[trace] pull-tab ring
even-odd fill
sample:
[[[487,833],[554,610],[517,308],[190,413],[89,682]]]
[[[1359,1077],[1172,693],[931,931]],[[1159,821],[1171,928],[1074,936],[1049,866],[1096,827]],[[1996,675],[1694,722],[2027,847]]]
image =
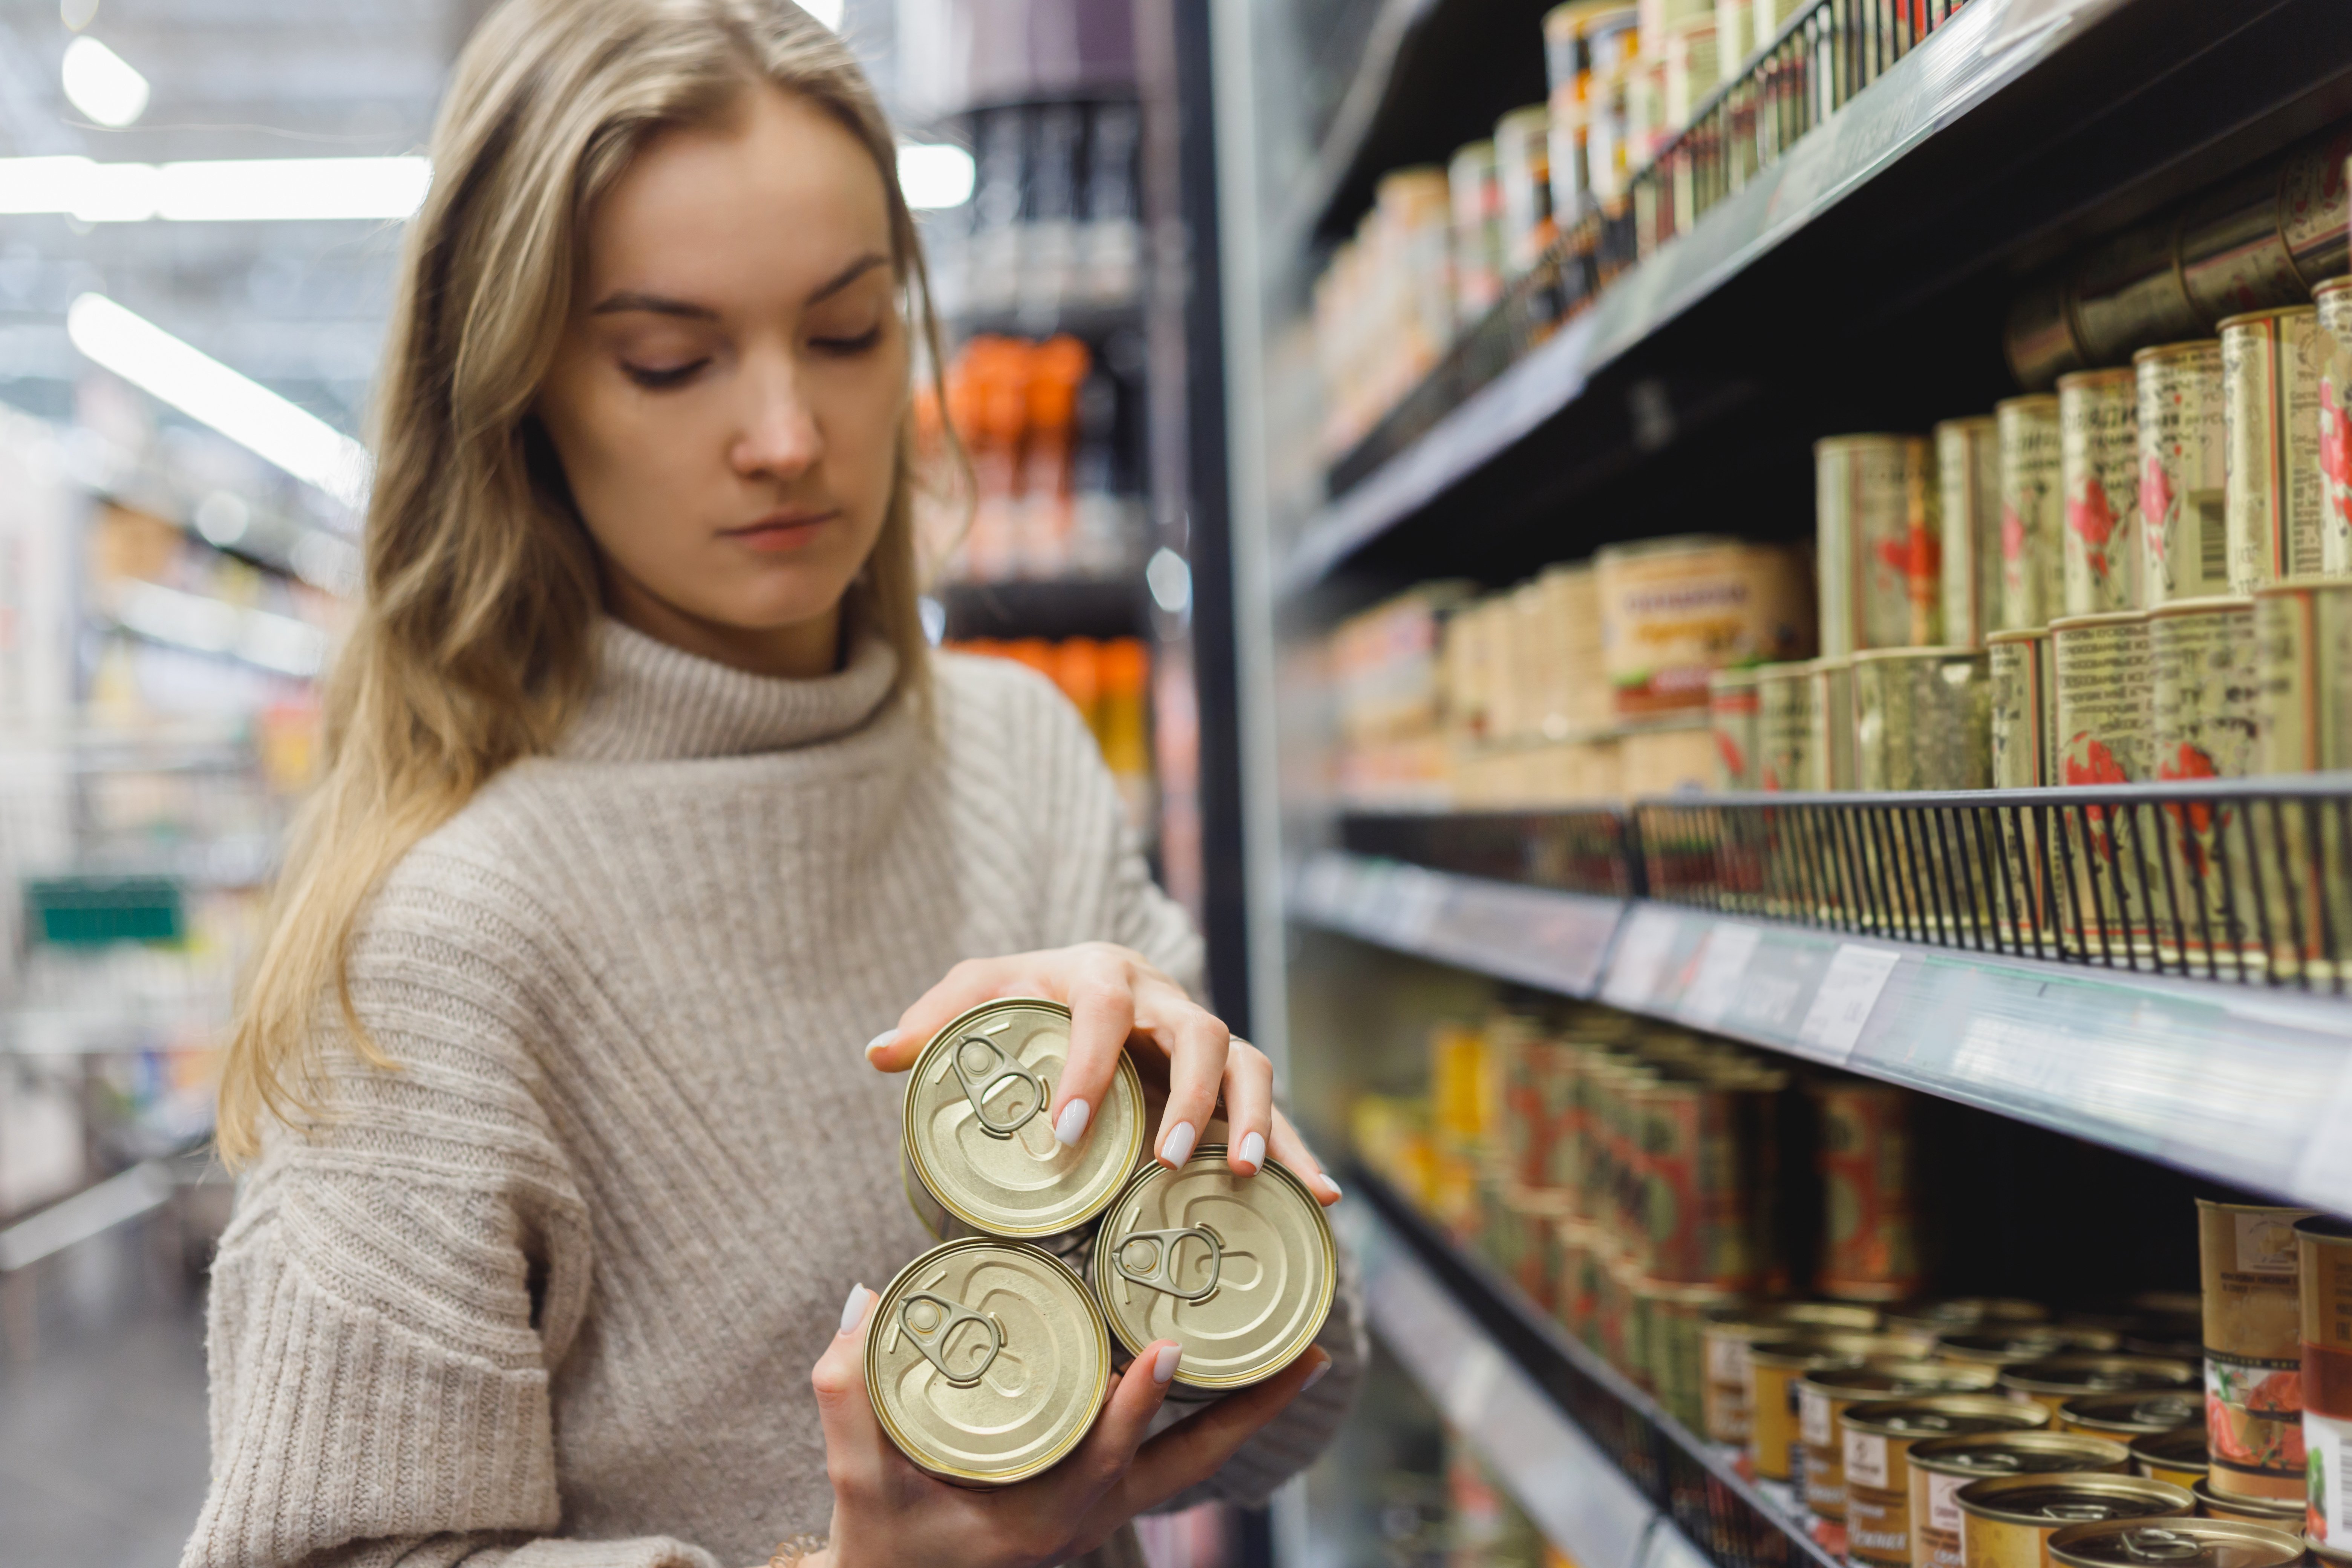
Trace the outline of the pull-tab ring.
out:
[[[2126,1555],[2137,1562],[2162,1563],[2185,1562],[2200,1556],[2203,1548],[2195,1538],[2174,1530],[2158,1526],[2144,1526],[2120,1532],[2119,1542]]]
[[[1015,1060],[995,1042],[982,1036],[973,1035],[958,1041],[948,1058],[950,1066],[972,1109],[982,1131],[998,1138],[1009,1138],[1045,1109],[1052,1091],[1040,1074]],[[1016,1097],[1017,1114],[1005,1121],[992,1116],[987,1102],[992,1092],[1009,1079],[1026,1085],[1032,1091],[1024,1102]],[[987,1051],[986,1066],[977,1072],[966,1067],[965,1052],[976,1047]]]
[[[1003,1348],[1003,1332],[994,1320],[962,1304],[929,1291],[908,1292],[901,1300],[898,1314],[900,1327],[947,1382],[957,1386],[970,1386],[979,1383]],[[949,1365],[944,1352],[954,1329],[968,1321],[981,1325],[989,1335],[989,1349],[980,1363],[968,1373],[959,1373]],[[928,1330],[917,1326],[911,1311],[919,1304],[929,1306],[945,1316]]]
[[[1111,1260],[1115,1268],[1125,1279],[1187,1301],[1202,1301],[1217,1289],[1221,1273],[1222,1246],[1214,1233],[1203,1226],[1130,1233],[1121,1238]],[[1178,1246],[1188,1237],[1200,1240],[1209,1247],[1208,1282],[1197,1289],[1189,1290],[1180,1288],[1174,1277]],[[1150,1268],[1139,1270],[1128,1264],[1127,1250],[1137,1242],[1150,1243],[1154,1249]]]

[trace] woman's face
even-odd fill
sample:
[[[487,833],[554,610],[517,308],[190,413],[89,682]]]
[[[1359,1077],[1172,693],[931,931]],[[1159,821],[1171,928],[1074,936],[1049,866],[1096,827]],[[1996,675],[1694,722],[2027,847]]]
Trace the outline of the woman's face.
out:
[[[890,496],[897,439],[908,393],[908,334],[898,310],[887,199],[873,158],[849,131],[807,100],[761,85],[719,123],[665,131],[645,148],[590,216],[578,302],[536,406],[604,565],[609,609],[620,619],[677,647],[761,673],[810,675],[834,668],[841,597],[877,542]]]

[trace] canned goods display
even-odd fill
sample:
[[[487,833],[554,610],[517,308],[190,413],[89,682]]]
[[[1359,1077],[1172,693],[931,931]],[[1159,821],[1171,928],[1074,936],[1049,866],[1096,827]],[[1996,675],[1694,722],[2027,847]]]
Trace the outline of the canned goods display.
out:
[[[2042,1302],[2017,1298],[1953,1297],[1899,1303],[1886,1310],[1884,1321],[1890,1329],[1942,1335],[2044,1323],[2051,1320],[2050,1309]]]
[[[882,1292],[869,1315],[864,1368],[867,1394],[885,1433],[915,1465],[938,1478],[970,1486],[1007,1486],[1045,1470],[1070,1453],[1092,1426],[1108,1386],[1112,1357],[1104,1319],[1079,1278],[1057,1258],[1033,1245],[967,1237],[940,1244],[908,1265]]]
[[[2265,585],[2254,595],[2256,654],[2260,673],[2260,773],[2352,769],[2352,579],[2304,579]]]
[[[1494,142],[1486,139],[1465,144],[1455,152],[1448,164],[1447,183],[1452,216],[1452,284],[1457,326],[1467,327],[1483,319],[1499,301],[1503,294],[1504,242],[1502,194]]]
[[[1874,1335],[1823,1332],[1785,1339],[1754,1339],[1748,1342],[1746,1406],[1749,1426],[1745,1447],[1757,1476],[1769,1479],[1789,1481],[1795,1474],[1800,1434],[1796,1419],[1794,1384],[1808,1373],[1830,1368],[1859,1366],[1878,1341]]]
[[[930,1038],[908,1075],[903,1107],[904,1152],[910,1194],[930,1200],[918,1209],[935,1235],[950,1239],[960,1226],[985,1236],[1038,1240],[1064,1251],[1084,1238],[1076,1233],[1110,1204],[1142,1152],[1145,1117],[1141,1087],[1131,1062],[1122,1054],[1109,1090],[1091,1119],[1087,1138],[1075,1150],[1059,1143],[1045,1115],[1069,1052],[1070,1009],[1059,1003],[1032,997],[991,1001],[958,1016]]]
[[[1798,554],[1784,547],[1696,535],[1605,547],[1594,553],[1604,668],[1617,718],[1632,720],[1706,708],[1711,674],[1718,668],[1807,658],[1813,652],[1811,597]]]
[[[1766,666],[1757,671],[1759,770],[1759,787],[1768,791],[1795,791],[1810,787],[1815,771],[1810,750],[1812,732],[1806,664],[1788,663]]]
[[[1842,1470],[1845,1485],[1847,1537],[1851,1559],[1885,1568],[1912,1568],[1909,1454],[1914,1444],[1951,1437],[2021,1432],[2038,1428],[2047,1422],[2047,1412],[1996,1395],[1956,1393],[1923,1398],[1853,1404],[1839,1415]]]
[[[2113,1437],[2128,1445],[2137,1436],[2164,1435],[2199,1419],[2202,1412],[2201,1394],[2191,1391],[2134,1391],[2087,1394],[2065,1401],[2056,1412],[2057,1429]]]
[[[2245,594],[2282,578],[2321,573],[2324,505],[2318,394],[2322,348],[2315,308],[2301,306],[2235,316],[2221,322],[2228,449],[2226,510],[2232,592]]]
[[[1761,787],[1759,672],[1749,668],[1715,671],[1709,678],[1709,715],[1715,739],[1721,787],[1727,791],[1752,791]]]
[[[1823,656],[1806,666],[1809,778],[1803,787],[1815,792],[1847,792],[1859,787],[1853,698],[1853,661],[1850,656]]]
[[[1910,1486],[1908,1502],[1913,1568],[1964,1568],[1964,1514],[1957,1500],[1960,1489],[1980,1479],[2021,1476],[2038,1478],[2084,1473],[2120,1474],[2127,1468],[2128,1457],[2122,1446],[2099,1438],[2044,1431],[1993,1432],[1914,1441],[1906,1457]],[[2047,1408],[2032,1406],[2046,1421]]]
[[[2306,1469],[2301,1414],[2300,1306],[2295,1224],[2311,1216],[2308,1210],[2198,1201],[2205,1352],[2204,1383],[2212,1485],[2222,1493],[2279,1498],[2302,1496]]]
[[[2042,1403],[2055,1415],[2067,1400],[2089,1393],[2158,1391],[2194,1387],[2200,1372],[2194,1363],[2163,1358],[2103,1354],[2067,1354],[2011,1364],[2001,1369],[1998,1386],[2013,1396]]]
[[[1745,1445],[1752,1431],[1748,1398],[1750,1380],[1749,1354],[1752,1344],[1769,1341],[1790,1343],[1819,1330],[1866,1333],[1876,1327],[1879,1314],[1872,1308],[1854,1304],[1817,1302],[1772,1302],[1719,1309],[1706,1313],[1700,1333],[1704,1363],[1703,1432],[1711,1442]]]
[[[1554,196],[1550,163],[1550,121],[1549,107],[1538,103],[1514,110],[1496,121],[1493,139],[1502,211],[1502,247],[1506,280],[1530,269],[1559,235],[1553,210]]]
[[[2149,1568],[2160,1563],[2169,1568],[2287,1568],[2300,1560],[2305,1547],[2298,1536],[2279,1529],[2231,1521],[2170,1518],[2158,1524],[2120,1518],[2070,1525],[2053,1533],[2046,1543],[2050,1561],[2065,1568]]]
[[[1990,1387],[1990,1372],[1951,1367],[1935,1363],[1880,1361],[1856,1366],[1822,1368],[1801,1376],[1793,1386],[1798,1405],[1800,1496],[1811,1510],[1820,1518],[1843,1521],[1847,1515],[1847,1489],[1843,1467],[1843,1416],[1853,1408],[1939,1394],[1972,1393]]]
[[[2042,788],[2059,783],[2056,701],[2050,635],[2046,629],[1997,631],[1989,639],[1990,702],[1989,706],[1990,755],[1993,788]]]
[[[2212,1471],[2189,1488],[2202,1516],[2285,1529],[2301,1525],[2306,1518],[2307,1504],[2302,1495],[2276,1498],[2221,1491],[2214,1486]]]
[[[1780,1282],[1773,1239],[1776,1213],[1769,1195],[1779,1160],[1777,1113],[1787,1076],[1759,1068],[1738,1072],[1705,1068],[1659,1074],[1628,1087],[1626,1107],[1633,1125],[1630,1195],[1637,1213],[1628,1217],[1637,1263],[1649,1278],[1669,1285],[1697,1285],[1732,1291],[1767,1289]]]
[[[2352,1475],[2346,1458],[2352,1449],[2352,1225],[2335,1217],[2313,1216],[2296,1223],[2302,1416],[2308,1470],[2308,1530],[2317,1543],[2333,1551],[2352,1552],[2352,1499],[2344,1490]]]
[[[1112,1336],[1129,1356],[1160,1339],[1174,1340],[1181,1350],[1175,1381],[1187,1388],[1223,1391],[1258,1382],[1290,1363],[1318,1334],[1333,1303],[1337,1279],[1337,1249],[1320,1205],[1299,1179],[1279,1163],[1268,1162],[1255,1177],[1237,1177],[1227,1165],[1224,1144],[1203,1145],[1176,1171],[1150,1163],[1131,1179],[1105,1214],[1092,1252],[1092,1284]]]
[[[2204,1479],[2210,1470],[2209,1436],[2202,1419],[2164,1434],[2135,1437],[2127,1445],[2136,1472],[2187,1488]]]
[[[1654,1283],[1641,1293],[1645,1320],[1643,1340],[1651,1387],[1660,1404],[1692,1433],[1706,1430],[1709,1403],[1708,1349],[1706,1335],[1713,1313],[1738,1307],[1743,1299],[1736,1292],[1706,1287]]]
[[[1921,647],[1865,651],[1852,660],[1855,745],[1860,787],[1864,790],[1969,790],[1991,788],[1990,657],[1985,651],[1962,647]]]
[[[1940,1335],[1934,1354],[1947,1364],[2000,1370],[2017,1364],[2076,1352],[2107,1352],[2116,1350],[2121,1336],[2111,1330],[2063,1328],[2043,1323],[1965,1331]]]
[[[2143,608],[2143,533],[2138,516],[2138,454],[2136,373],[2127,368],[2077,372],[2058,379],[2065,615],[2078,616]]]
[[[2002,627],[2003,520],[1999,421],[1988,416],[1941,421],[1933,429],[1939,490],[1941,641],[1970,648],[1982,647],[1989,633]]]
[[[2318,400],[2318,458],[2321,472],[2323,527],[2320,571],[2330,576],[2352,575],[2352,279],[2336,278],[2319,285],[2314,293],[2322,349]]]
[[[1822,654],[1848,655],[1865,649],[1923,646],[1940,642],[1939,527],[1933,448],[1925,437],[1895,435],[1852,435],[1827,438],[1815,443],[1817,538]]]
[[[1563,1199],[1574,1184],[1577,1049],[1530,1028],[1523,1035],[1503,1042],[1503,1118],[1512,1180],[1520,1187],[1533,1192],[1558,1193]]]
[[[2194,1499],[2180,1489],[2150,1479],[2120,1475],[2019,1476],[1988,1478],[1967,1483],[1953,1495],[1962,1516],[1962,1556],[1967,1568],[2051,1568],[2047,1542],[2052,1535],[2067,1525],[2097,1520],[2142,1520],[2186,1517],[2193,1511]]]
[[[2000,625],[2005,631],[2042,627],[2066,613],[2063,476],[2058,397],[2042,394],[2006,399],[1995,405],[2000,489],[2002,582]]]
[[[2128,612],[2063,619],[2052,626],[2060,773],[2059,784],[2095,787],[2147,779],[2153,695],[2147,655],[2147,619],[2145,614]],[[2143,858],[2134,815],[2092,808],[2064,820],[2071,879],[2062,883],[2071,939],[2085,952],[2101,955],[2153,951],[2150,890],[2138,873]]]
[[[2151,608],[2177,600],[2230,593],[2226,501],[2226,428],[2221,353],[2219,340],[2201,340],[2142,350],[2134,355],[2140,479],[2137,498],[2142,525],[2143,605]]]
[[[1897,1301],[1916,1294],[1923,1278],[1916,1215],[1917,1174],[1908,1100],[1893,1086],[1864,1079],[1817,1082],[1811,1089],[1819,1115],[1819,1164],[1826,1203],[1817,1290],[1828,1297],[1875,1301]]]
[[[2155,778],[2165,781],[2242,777],[2257,770],[2261,688],[2252,602],[2244,598],[2177,600],[2149,613],[2148,636],[2151,700],[2150,738]],[[2164,921],[2164,955],[2247,948],[2237,932],[2251,931],[2250,911],[2240,911],[2222,868],[2229,837],[2237,832],[2237,812],[2227,805],[2168,805],[2162,815],[2170,900],[2178,904],[2178,921]],[[2169,939],[2176,923],[2184,934],[2178,947]]]

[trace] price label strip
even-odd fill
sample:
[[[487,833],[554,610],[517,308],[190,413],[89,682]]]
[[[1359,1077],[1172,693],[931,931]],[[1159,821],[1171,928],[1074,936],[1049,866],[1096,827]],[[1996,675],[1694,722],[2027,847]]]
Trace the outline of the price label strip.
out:
[[[1822,977],[1811,1005],[1797,1031],[1798,1052],[1833,1066],[1843,1066],[1851,1058],[1866,1021],[1902,955],[1898,951],[1848,943],[1840,945]]]
[[[1679,928],[1675,915],[1652,904],[1639,907],[1622,930],[1601,989],[1601,999],[1613,1005],[1632,1010],[1646,1009],[1654,994]]]
[[[1699,1028],[1712,1028],[1719,1024],[1737,997],[1739,983],[1764,933],[1759,927],[1727,923],[1716,925],[1707,935],[1692,978],[1677,1010],[1681,1018]]]

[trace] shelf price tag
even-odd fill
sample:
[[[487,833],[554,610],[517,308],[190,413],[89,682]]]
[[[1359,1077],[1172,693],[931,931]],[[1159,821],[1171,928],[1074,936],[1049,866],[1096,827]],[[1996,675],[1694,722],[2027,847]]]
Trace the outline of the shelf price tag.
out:
[[[1720,1022],[1736,998],[1737,988],[1763,934],[1759,927],[1723,922],[1713,927],[1707,935],[1695,972],[1677,1011],[1685,1020],[1701,1028],[1712,1028]]]
[[[1864,1024],[1902,954],[1898,951],[1842,943],[1824,973],[1812,1003],[1797,1032],[1801,1053],[1830,1064],[1843,1066],[1853,1054]]]
[[[1639,905],[1621,935],[1601,989],[1602,1001],[1631,1010],[1645,1009],[1654,994],[1678,930],[1675,916],[1654,905]]]

